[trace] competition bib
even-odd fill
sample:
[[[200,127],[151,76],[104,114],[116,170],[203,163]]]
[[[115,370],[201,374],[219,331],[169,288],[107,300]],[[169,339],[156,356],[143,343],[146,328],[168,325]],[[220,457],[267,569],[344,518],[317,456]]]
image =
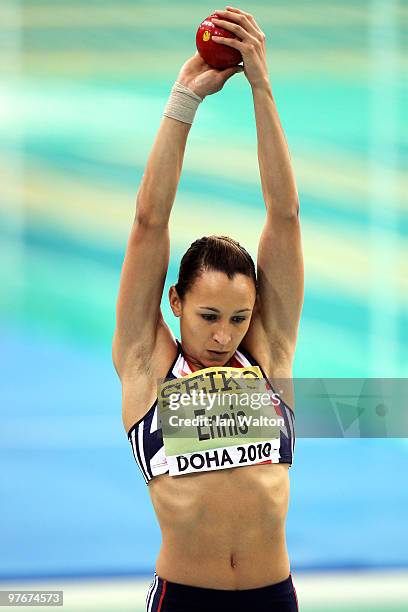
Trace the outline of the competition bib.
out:
[[[244,368],[236,368],[223,366],[203,369],[184,377],[165,381],[159,386],[158,397],[158,404],[166,456],[171,476],[216,470],[262,463],[279,463],[280,428],[285,426],[283,419],[275,409],[280,403],[279,395],[271,391],[258,366],[251,366]]]

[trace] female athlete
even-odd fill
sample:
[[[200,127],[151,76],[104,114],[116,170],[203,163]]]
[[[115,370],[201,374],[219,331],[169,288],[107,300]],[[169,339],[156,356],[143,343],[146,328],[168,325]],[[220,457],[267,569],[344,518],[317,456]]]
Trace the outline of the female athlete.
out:
[[[275,379],[290,379],[303,298],[303,269],[298,196],[289,154],[271,88],[266,61],[265,36],[252,15],[231,6],[226,11],[218,11],[218,24],[237,35],[237,39],[219,38],[215,42],[238,48],[243,57],[243,70],[252,90],[256,121],[259,167],[266,213],[257,256],[257,274],[251,256],[237,241],[225,236],[208,236],[195,241],[182,258],[177,284],[170,287],[169,298],[172,311],[179,318],[181,342],[177,341],[163,318],[160,307],[169,260],[169,218],[179,182],[186,143],[196,109],[206,97],[221,90],[227,80],[242,68],[213,69],[197,54],[184,63],[171,94],[138,191],[135,216],[122,269],[117,306],[117,322],[113,342],[113,362],[122,384],[123,420],[135,458],[145,478],[162,533],[162,544],[147,599],[147,612],[188,612],[242,610],[298,611],[285,538],[285,524],[289,493],[289,468],[293,460],[294,440],[293,402],[281,401],[279,412],[286,424],[280,434],[280,447],[267,460],[258,458],[240,464],[235,455],[220,469],[219,458],[205,461],[198,452],[194,464],[179,463],[172,475],[158,413],[158,379],[186,380],[212,368],[258,368],[273,386]],[[229,445],[222,439],[213,453]]]

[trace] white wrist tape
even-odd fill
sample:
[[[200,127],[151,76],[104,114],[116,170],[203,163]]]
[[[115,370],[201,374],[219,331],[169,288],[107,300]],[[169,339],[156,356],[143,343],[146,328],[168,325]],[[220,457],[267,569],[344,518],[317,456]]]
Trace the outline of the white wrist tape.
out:
[[[173,86],[172,90],[164,111],[164,115],[182,122],[192,124],[198,107],[203,100],[191,90],[180,83],[176,81]]]

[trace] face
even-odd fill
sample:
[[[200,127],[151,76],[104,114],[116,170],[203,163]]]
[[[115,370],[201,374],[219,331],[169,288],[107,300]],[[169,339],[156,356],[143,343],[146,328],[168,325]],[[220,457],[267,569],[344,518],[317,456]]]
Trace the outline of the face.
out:
[[[231,279],[223,272],[210,270],[202,273],[195,281],[192,287],[185,295],[182,302],[179,297],[173,285],[170,289],[169,297],[171,307],[175,316],[180,317],[180,330],[184,350],[189,360],[194,364],[200,367],[208,367],[218,365],[225,365],[233,355],[248,330],[256,297],[256,289],[252,279],[242,274],[237,274]]]

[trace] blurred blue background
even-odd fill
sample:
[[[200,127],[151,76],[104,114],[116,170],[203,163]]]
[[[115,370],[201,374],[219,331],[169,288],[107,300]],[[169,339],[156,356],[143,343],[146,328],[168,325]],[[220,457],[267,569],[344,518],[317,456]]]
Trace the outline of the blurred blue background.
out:
[[[199,22],[220,6],[206,2],[86,1],[2,0],[0,7],[0,166],[1,170],[0,253],[1,406],[0,411],[0,578],[151,574],[161,539],[149,500],[148,491],[134,461],[121,420],[121,389],[110,359],[120,270],[134,213],[136,193],[168,94],[183,62],[195,52],[194,39]],[[408,373],[408,279],[407,80],[407,3],[403,1],[335,0],[329,3],[279,0],[267,3],[249,1],[240,7],[252,13],[266,34],[270,79],[290,148],[300,196],[306,275],[306,292],[294,374],[303,377],[406,377]],[[407,505],[408,444],[406,440],[299,440],[291,476],[292,495],[286,535],[293,569],[317,569],[408,566]],[[242,242],[255,257],[264,211],[257,161],[256,131],[250,87],[243,74],[235,76],[219,94],[207,98],[200,108],[191,132],[171,224],[172,254],[162,309],[177,336],[176,322],[167,304],[167,287],[175,281],[181,255],[194,239],[207,233],[227,233]]]

